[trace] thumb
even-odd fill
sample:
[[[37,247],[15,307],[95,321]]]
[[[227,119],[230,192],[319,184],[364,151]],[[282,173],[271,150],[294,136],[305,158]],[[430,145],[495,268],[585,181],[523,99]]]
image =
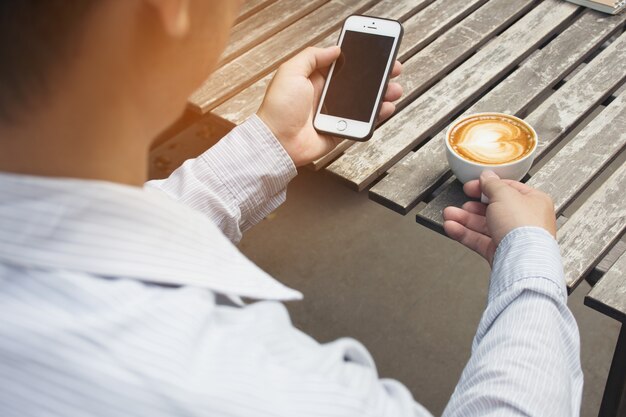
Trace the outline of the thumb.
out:
[[[497,174],[490,170],[486,170],[481,173],[480,179],[480,185],[482,193],[492,202],[500,199],[507,192],[509,188],[507,184],[499,178]]]
[[[340,55],[340,49],[337,45],[326,48],[308,47],[296,55],[291,59],[285,63],[285,67],[299,75],[309,77],[315,70],[330,66]]]

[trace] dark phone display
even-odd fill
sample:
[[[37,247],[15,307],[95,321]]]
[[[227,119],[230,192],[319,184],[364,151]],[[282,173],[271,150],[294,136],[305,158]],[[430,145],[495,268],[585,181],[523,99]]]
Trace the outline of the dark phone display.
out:
[[[342,52],[336,63],[320,113],[369,123],[372,114],[375,110],[376,98],[381,85],[394,41],[393,37],[350,31],[346,31],[341,45]]]

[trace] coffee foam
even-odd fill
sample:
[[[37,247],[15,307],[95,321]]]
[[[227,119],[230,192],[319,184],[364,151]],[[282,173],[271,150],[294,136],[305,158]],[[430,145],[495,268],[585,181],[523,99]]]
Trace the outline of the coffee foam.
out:
[[[482,164],[495,165],[516,161],[522,158],[532,151],[536,140],[531,129],[515,119],[497,115],[479,115],[463,120],[452,128],[449,137],[449,142],[453,150],[465,159]]]

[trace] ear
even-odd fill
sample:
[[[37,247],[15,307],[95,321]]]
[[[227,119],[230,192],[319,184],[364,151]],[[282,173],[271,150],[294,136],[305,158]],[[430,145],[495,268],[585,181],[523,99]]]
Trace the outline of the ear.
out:
[[[182,38],[188,33],[190,24],[189,7],[189,0],[146,0],[157,12],[165,30],[171,37],[178,38]]]

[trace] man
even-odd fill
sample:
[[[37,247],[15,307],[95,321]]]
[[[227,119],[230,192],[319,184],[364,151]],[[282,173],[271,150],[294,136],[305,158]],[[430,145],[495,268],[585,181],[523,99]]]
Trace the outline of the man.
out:
[[[188,96],[215,67],[238,9],[237,1],[199,0],[7,0],[0,2],[0,196],[0,414],[5,416],[429,416],[400,382],[378,379],[373,361],[363,346],[349,338],[322,345],[292,327],[280,300],[298,299],[301,294],[275,281],[245,258],[234,246],[243,233],[283,202],[288,181],[296,175],[295,166],[304,165],[329,151],[336,144],[333,138],[317,135],[310,120],[323,83],[323,71],[339,56],[339,48],[307,49],[280,67],[258,112],[197,159],[188,161],[168,179],[145,184],[147,156],[151,140],[182,113]],[[490,172],[464,187],[469,196],[488,195],[489,206],[474,202],[444,211],[447,234],[481,254],[493,265],[488,303],[472,348],[472,356],[444,414],[450,416],[521,415],[577,416],[582,388],[577,327],[567,306],[551,201],[547,196],[519,183],[500,180]],[[390,83],[380,117],[389,117],[402,88]],[[245,305],[240,296],[260,300]]]

